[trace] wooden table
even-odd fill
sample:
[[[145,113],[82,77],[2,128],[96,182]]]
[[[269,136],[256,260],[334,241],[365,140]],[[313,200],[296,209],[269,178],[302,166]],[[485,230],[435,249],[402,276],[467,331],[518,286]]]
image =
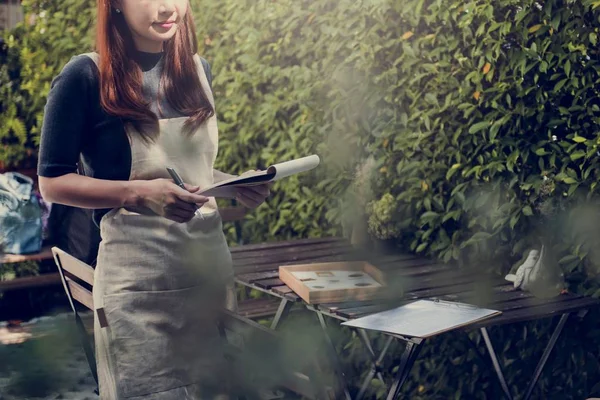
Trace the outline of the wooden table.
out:
[[[372,379],[377,376],[383,381],[380,365],[392,341],[398,339],[407,343],[399,362],[397,374],[388,389],[388,400],[397,398],[424,343],[422,339],[389,335],[385,346],[379,354],[373,349],[365,332],[360,329],[358,333],[371,356],[372,365],[368,376],[352,394],[345,381],[343,372],[327,330],[325,317],[345,321],[387,309],[417,299],[436,298],[480,305],[502,311],[501,315],[468,327],[479,329],[485,343],[488,354],[506,398],[512,397],[488,333],[488,327],[524,321],[530,321],[561,316],[530,381],[524,399],[529,399],[553,348],[557,341],[568,318],[572,314],[600,304],[600,300],[566,293],[550,299],[537,299],[529,293],[516,290],[501,277],[478,274],[477,271],[460,269],[453,266],[405,254],[375,256],[371,254],[359,254],[347,241],[337,238],[322,238],[243,246],[232,248],[235,276],[238,283],[267,293],[280,299],[279,307],[270,327],[275,330],[294,304],[301,304],[316,314],[330,345],[331,355],[339,382],[339,398],[358,399],[363,397]],[[311,305],[305,303],[278,278],[278,266],[303,263],[351,260],[368,260],[393,280],[400,283],[399,295],[387,301],[377,301]]]
[[[500,277],[477,275],[476,271],[462,270],[452,266],[406,254],[375,256],[371,254],[359,254],[347,241],[337,238],[322,238],[231,247],[237,283],[271,294],[279,303],[270,328],[276,329],[288,313],[293,304],[299,304],[314,312],[329,342],[325,317],[344,321],[360,317],[418,299],[435,298],[478,304],[502,311],[502,315],[468,328],[479,328],[492,364],[506,397],[512,398],[487,330],[488,327],[523,321],[530,321],[561,316],[534,372],[524,398],[530,397],[552,350],[557,341],[568,318],[572,314],[600,304],[600,300],[568,294],[544,300],[535,299],[530,293],[514,290],[512,286]],[[387,302],[379,301],[310,305],[306,304],[278,278],[278,266],[283,265],[317,262],[352,260],[368,260],[401,285],[396,297]],[[424,340],[389,335],[386,344],[379,354],[373,349],[365,331],[359,330],[359,336],[371,356],[372,366],[368,376],[353,395],[358,399],[363,397],[372,378],[376,376],[382,380],[380,365],[392,341],[397,339],[406,342],[406,348],[400,359],[398,372],[389,388],[388,400],[397,398],[423,345]],[[13,281],[0,282],[0,291],[13,290],[28,287],[60,284],[59,274],[47,274],[38,277],[20,278]],[[256,314],[256,304],[260,306],[260,316],[273,313],[273,304],[262,300],[252,304],[243,305],[242,312],[250,316]],[[352,397],[334,350],[331,345],[331,356],[338,373],[340,390],[348,400]],[[52,258],[47,249],[41,254],[27,257],[6,255],[0,262],[14,262],[32,258],[41,259]],[[487,299],[479,297],[477,292],[489,295]]]

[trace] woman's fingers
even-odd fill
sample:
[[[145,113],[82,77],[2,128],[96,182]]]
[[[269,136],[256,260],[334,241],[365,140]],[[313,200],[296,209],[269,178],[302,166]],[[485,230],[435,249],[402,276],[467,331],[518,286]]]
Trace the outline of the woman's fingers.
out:
[[[187,184],[184,184],[186,190],[191,193],[195,193],[199,191],[201,187],[189,184],[185,183]]]
[[[261,196],[264,197],[268,197],[270,194],[270,186],[267,184],[263,184],[261,185],[248,187],[247,189],[249,189]]]
[[[255,208],[264,202],[266,198],[270,195],[270,185],[265,184],[261,185],[244,187],[239,188],[237,192],[237,199],[245,206],[249,208]]]
[[[191,220],[194,216],[194,212],[184,211],[180,209],[174,209],[169,213],[168,217],[173,220],[180,223],[187,222]]]
[[[177,199],[175,204],[173,205],[172,209],[175,210],[179,210],[187,212],[191,212],[193,213],[198,207],[198,205],[189,203],[181,200]]]
[[[237,189],[240,193],[258,199],[268,197],[270,194],[270,189],[268,185],[262,183],[262,185],[242,187]]]
[[[243,188],[242,190],[238,190],[238,198],[255,203],[259,203],[263,201],[264,201],[264,196],[262,196],[256,192],[248,189],[249,188]]]
[[[181,201],[194,204],[202,205],[208,201],[208,197],[196,194],[197,193],[191,193],[181,188],[177,187],[178,190],[174,193]]]

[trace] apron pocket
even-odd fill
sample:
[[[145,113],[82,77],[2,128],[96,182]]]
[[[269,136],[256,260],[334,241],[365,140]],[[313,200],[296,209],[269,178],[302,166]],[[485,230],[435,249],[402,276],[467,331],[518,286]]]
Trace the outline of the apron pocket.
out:
[[[104,296],[104,306],[108,323],[110,341],[108,349],[115,363],[115,376],[119,393],[125,397],[141,396],[173,389],[195,383],[213,386],[218,376],[223,357],[220,346],[221,342],[215,322],[216,308],[208,306],[206,296],[200,286],[178,290],[143,292],[126,292]]]

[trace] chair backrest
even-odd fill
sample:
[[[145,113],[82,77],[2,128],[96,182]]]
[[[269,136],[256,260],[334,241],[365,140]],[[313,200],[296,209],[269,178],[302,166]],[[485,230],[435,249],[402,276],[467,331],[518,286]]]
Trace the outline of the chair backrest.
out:
[[[92,287],[94,283],[94,269],[90,266],[67,253],[57,247],[53,247],[52,252],[57,266],[66,292],[69,298],[73,311],[75,311],[75,305],[72,300],[75,300],[90,310],[94,311],[92,292],[88,289],[77,282],[77,280],[85,283]]]
[[[90,266],[57,247],[53,247],[52,252],[56,264],[67,296],[75,316],[75,321],[83,348],[94,380],[98,383],[96,363],[93,347],[83,322],[77,311],[74,301],[78,302],[97,314],[102,325],[105,319],[100,317],[104,314],[94,310],[93,298],[91,290],[94,283],[94,269]],[[88,289],[76,281],[77,280],[88,285],[90,289]],[[98,388],[94,392],[99,393]]]

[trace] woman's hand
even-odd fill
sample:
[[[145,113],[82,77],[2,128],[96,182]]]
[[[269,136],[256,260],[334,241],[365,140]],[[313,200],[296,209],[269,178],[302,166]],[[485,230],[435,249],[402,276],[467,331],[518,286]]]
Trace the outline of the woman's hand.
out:
[[[186,190],[179,187],[172,180],[166,179],[155,179],[147,181],[132,181],[136,185],[137,199],[137,204],[150,209],[157,214],[164,217],[177,222],[182,223],[190,221],[194,216],[195,211],[206,203],[209,199],[205,196],[200,195],[195,193],[201,189],[197,186],[185,184]]]
[[[270,195],[270,184],[263,184],[261,185],[245,187],[238,187],[237,190],[236,200],[237,200],[244,206],[252,209],[256,208],[265,202],[266,198]]]
[[[270,190],[271,184],[262,184],[260,185],[244,187],[238,187],[237,190],[236,200],[237,200],[244,206],[252,209],[256,208],[265,202],[266,198],[270,196]],[[247,173],[255,171],[248,171],[241,175],[242,176]]]

